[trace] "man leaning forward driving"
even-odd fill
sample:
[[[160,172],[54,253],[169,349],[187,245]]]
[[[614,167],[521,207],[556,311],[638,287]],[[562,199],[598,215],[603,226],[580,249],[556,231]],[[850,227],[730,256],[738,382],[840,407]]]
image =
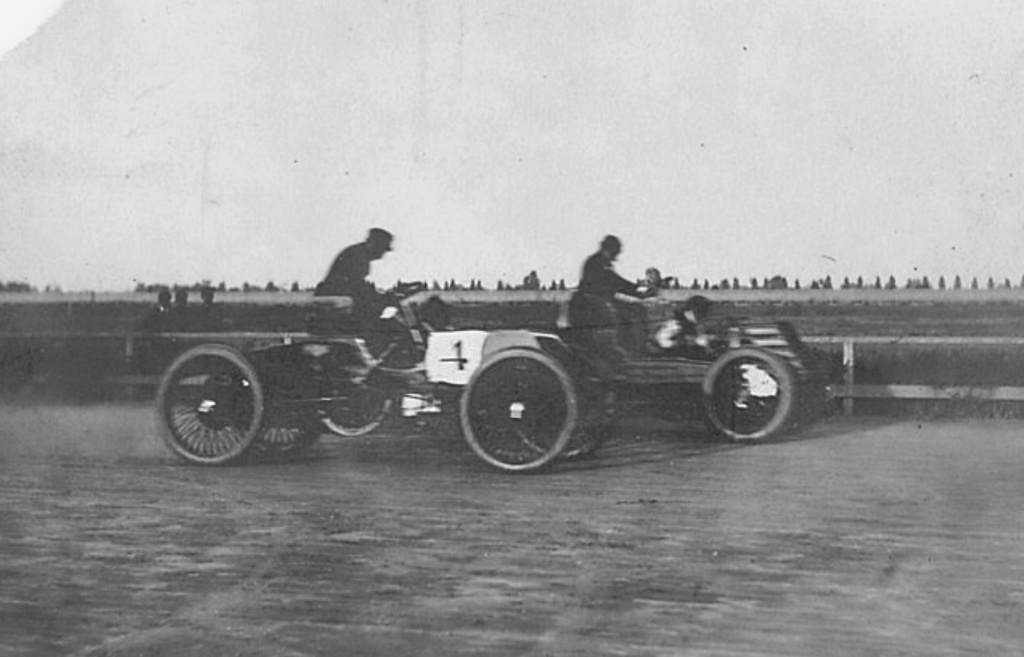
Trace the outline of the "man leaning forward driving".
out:
[[[381,228],[371,228],[365,241],[347,247],[340,252],[334,260],[325,277],[316,287],[313,297],[349,297],[352,303],[351,314],[352,320],[361,331],[373,331],[381,311],[387,304],[386,299],[368,279],[372,262],[380,259],[388,252],[392,250],[393,237],[391,233]]]
[[[596,355],[610,362],[621,360],[625,355],[618,341],[618,330],[621,320],[615,304],[615,294],[622,294],[637,298],[643,298],[649,295],[636,284],[622,277],[615,272],[613,264],[623,249],[621,242],[615,235],[608,235],[602,240],[599,250],[587,258],[583,266],[580,282],[569,303],[569,321],[575,339],[580,345],[594,350]]]

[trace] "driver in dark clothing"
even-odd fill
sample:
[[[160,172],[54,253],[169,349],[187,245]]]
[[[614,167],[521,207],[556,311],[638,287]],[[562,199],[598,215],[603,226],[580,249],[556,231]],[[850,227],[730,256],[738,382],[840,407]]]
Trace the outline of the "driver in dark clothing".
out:
[[[612,301],[616,292],[640,298],[642,296],[636,284],[620,276],[614,271],[613,264],[622,250],[621,242],[615,235],[608,235],[602,240],[599,251],[588,257],[584,264],[578,290],[579,295],[587,295],[608,302]]]
[[[332,264],[325,278],[317,285],[314,296],[350,296],[357,302],[369,295],[376,296],[376,288],[366,279],[370,272],[370,263],[381,258],[392,249],[393,237],[391,233],[380,228],[372,228],[365,241],[350,246],[341,251]]]
[[[583,346],[594,350],[599,355],[611,361],[621,360],[624,356],[623,350],[618,344],[617,336],[620,319],[614,300],[616,293],[639,298],[646,296],[638,285],[618,275],[614,270],[613,264],[622,250],[622,243],[615,235],[608,235],[603,239],[597,252],[588,257],[584,264],[580,282],[569,303],[569,321],[575,340]]]
[[[352,301],[351,318],[363,333],[375,330],[380,313],[387,304],[385,299],[367,278],[370,272],[371,262],[381,259],[386,253],[392,250],[393,234],[381,228],[371,228],[365,241],[350,246],[341,251],[333,262],[324,279],[316,287],[313,297],[349,297]]]

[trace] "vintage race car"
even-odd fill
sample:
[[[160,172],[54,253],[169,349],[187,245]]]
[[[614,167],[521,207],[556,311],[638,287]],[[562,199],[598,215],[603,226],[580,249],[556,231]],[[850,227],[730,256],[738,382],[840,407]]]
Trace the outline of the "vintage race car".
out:
[[[485,334],[470,342],[454,335],[438,336],[429,351],[439,363],[437,378],[452,379],[446,368],[464,359],[472,374],[458,373],[467,387],[460,400],[461,425],[467,442],[482,459],[501,470],[522,471],[538,469],[558,459],[592,453],[610,433],[623,408],[637,409],[636,399],[699,409],[710,431],[735,441],[762,441],[774,439],[816,420],[824,410],[828,377],[818,358],[802,341],[794,328],[786,323],[744,320],[724,320],[701,349],[659,345],[651,338],[671,317],[671,303],[644,303],[633,306],[628,324],[618,327],[622,357],[614,363],[603,363],[574,339],[571,325],[550,333],[518,331]]]
[[[162,434],[173,452],[192,464],[223,464],[246,455],[278,455],[301,451],[316,441],[325,429],[344,436],[372,432],[389,413],[415,414],[458,411],[462,432],[472,450],[487,463],[508,473],[538,470],[561,459],[593,453],[612,431],[624,401],[673,390],[680,403],[697,402],[710,430],[737,441],[769,440],[817,417],[824,405],[826,376],[790,324],[733,320],[725,323],[699,353],[668,348],[652,348],[649,337],[663,323],[655,311],[667,307],[648,304],[634,308],[630,324],[621,328],[623,358],[609,365],[573,338],[573,326],[563,326],[550,332],[519,330],[428,330],[417,317],[415,302],[402,305],[408,341],[421,357],[412,367],[391,367],[386,358],[371,356],[362,337],[297,334],[284,343],[244,352],[222,345],[202,345],[182,354],[165,373],[156,400]]]

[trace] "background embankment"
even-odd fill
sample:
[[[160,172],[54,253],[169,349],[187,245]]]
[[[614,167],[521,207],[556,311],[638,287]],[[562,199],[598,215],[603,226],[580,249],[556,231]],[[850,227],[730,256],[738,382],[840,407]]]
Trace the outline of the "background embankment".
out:
[[[211,306],[194,303],[155,313],[155,294],[78,294],[58,295],[0,295],[0,396],[47,396],[73,400],[100,400],[127,395],[125,389],[103,384],[110,380],[159,376],[176,355],[196,343],[218,341],[251,347],[254,340],[233,334],[306,331],[312,309],[308,293],[220,293]],[[842,337],[888,336],[889,342],[857,345],[855,382],[863,385],[1024,386],[1024,344],[991,342],[992,337],[1024,339],[1024,296],[1019,289],[978,291],[892,290],[719,290],[699,291],[715,301],[713,317],[747,317],[792,322],[830,364],[834,384],[843,382]],[[555,330],[566,291],[460,291],[437,293],[451,304],[455,328]],[[858,402],[858,413],[907,413],[931,415],[1024,416],[1024,403],[963,400],[937,402],[882,399]],[[916,344],[912,337],[981,337],[991,341],[981,344]],[[669,290],[656,302],[670,306],[697,292],[689,290]],[[129,394],[146,397],[153,389],[144,385]]]
[[[715,301],[715,315],[736,315],[792,321],[804,335],[969,336],[1024,337],[1024,288],[999,288],[991,290],[892,290],[861,289],[815,290],[664,290],[658,300],[669,304],[681,302],[696,293]],[[147,293],[84,293],[26,294],[0,293],[0,334],[55,332],[123,332],[144,330],[157,296]],[[155,328],[191,331],[303,331],[311,308],[311,294],[307,292],[218,292],[212,307],[193,302],[182,308],[174,308]],[[435,293],[454,306],[456,324],[484,328],[507,327],[542,328],[554,326],[560,303],[568,299],[570,291],[459,291]]]

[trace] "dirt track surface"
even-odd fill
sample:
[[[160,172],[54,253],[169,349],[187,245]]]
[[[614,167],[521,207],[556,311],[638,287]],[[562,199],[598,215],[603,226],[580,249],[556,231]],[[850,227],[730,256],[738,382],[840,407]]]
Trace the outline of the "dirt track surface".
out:
[[[745,447],[709,442],[697,427],[645,421],[628,424],[595,459],[532,477],[497,474],[473,456],[457,433],[411,431],[353,439],[326,439],[311,457],[285,464],[219,468],[180,466],[159,441],[148,406],[0,407],[0,656],[190,655],[584,655],[1011,655],[1024,651],[1024,515],[1024,425],[1017,423],[888,423],[878,420],[830,421],[789,442]]]

